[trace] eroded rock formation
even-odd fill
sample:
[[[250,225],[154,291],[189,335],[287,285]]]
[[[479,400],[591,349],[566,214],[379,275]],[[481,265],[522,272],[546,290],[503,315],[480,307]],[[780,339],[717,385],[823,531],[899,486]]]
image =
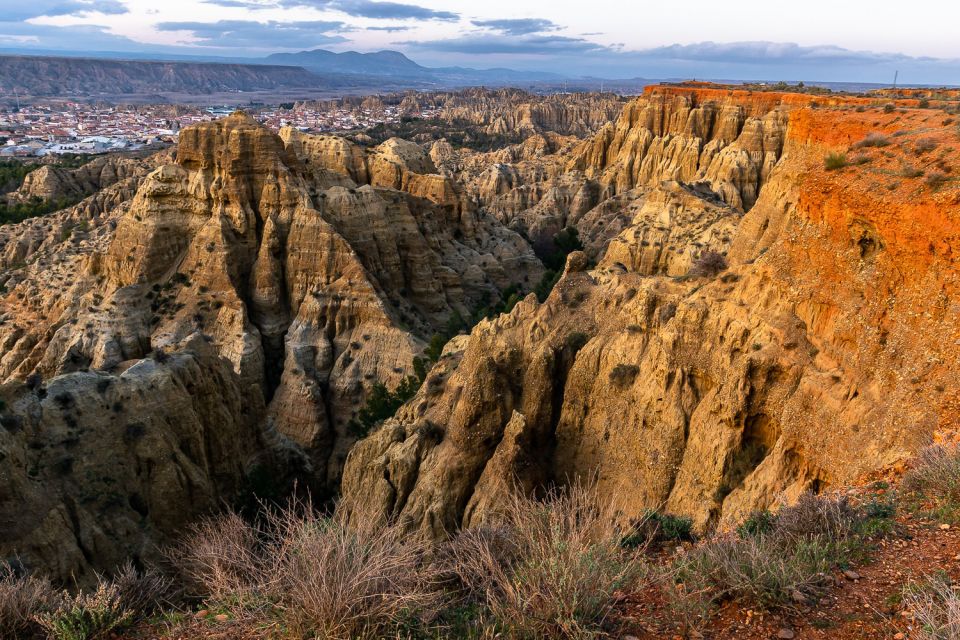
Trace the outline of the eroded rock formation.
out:
[[[169,405],[157,437],[177,443],[181,427],[198,440],[239,439],[237,455],[204,447],[194,480],[206,488],[182,518],[189,519],[234,491],[249,469],[252,453],[270,453],[263,442],[272,439],[303,453],[304,474],[317,489],[336,488],[345,454],[357,436],[350,423],[369,389],[379,381],[391,388],[413,371],[412,362],[430,336],[456,315],[467,317],[514,284],[531,288],[543,271],[529,245],[490,216],[462,202],[450,181],[436,174],[426,151],[397,140],[368,152],[326,140],[287,133],[287,142],[242,114],[182,131],[174,162],[114,184],[69,210],[5,228],[4,308],[0,330],[0,373],[11,393],[12,418],[34,425],[10,436],[9,451],[18,451],[54,430],[41,400],[27,402],[24,382],[38,377],[55,390],[69,378],[74,401],[92,425],[71,432],[81,447],[105,446],[104,465],[111,455],[129,455],[100,430],[117,426],[97,391],[102,375],[150,403]],[[154,529],[135,535],[111,521],[99,544],[111,549],[59,558],[23,543],[37,532],[28,525],[10,531],[9,549],[24,548],[28,560],[64,572],[86,570],[132,552]],[[199,359],[188,383],[167,372],[140,376],[167,353]],[[210,394],[241,400],[222,410],[210,405],[210,417],[176,424],[183,403],[208,403]],[[28,494],[41,480],[17,476],[10,491]],[[68,532],[36,521],[44,539],[55,540]],[[172,488],[157,518],[185,500]],[[91,516],[72,527],[78,537],[86,536]],[[216,378],[201,387],[194,378]],[[93,511],[113,519],[99,504]],[[21,471],[20,457],[7,459]]]
[[[601,489],[622,496],[624,519],[653,507],[691,516],[698,528],[728,525],[752,510],[897,464],[932,436],[949,436],[959,428],[955,373],[960,355],[955,247],[960,231],[954,131],[935,110],[885,111],[865,98],[812,98],[803,95],[688,86],[654,88],[624,108],[619,120],[584,140],[545,130],[496,151],[478,152],[441,141],[421,145],[395,138],[367,149],[335,136],[311,136],[289,128],[276,136],[241,114],[183,131],[175,161],[159,157],[68,210],[0,229],[1,345],[0,497],[40,505],[30,520],[0,510],[5,552],[64,576],[107,566],[171,535],[171,528],[240,493],[254,466],[304,478],[312,487],[343,490],[344,506],[362,502],[434,537],[485,521],[513,485],[531,491],[596,473]],[[393,387],[408,375],[432,333],[501,299],[509,287],[527,296],[510,310],[451,340],[414,398],[359,443],[352,419],[376,381]],[[558,232],[575,227],[584,250],[569,254],[561,280],[542,304],[532,292],[548,282],[537,254],[553,257]],[[864,156],[843,170],[825,171],[823,157],[834,150]],[[905,161],[950,174],[939,182],[906,176]],[[891,149],[854,147],[871,132],[897,137]],[[125,487],[108,500],[101,488]]]
[[[698,529],[736,522],[752,510],[804,492],[841,484],[902,460],[935,434],[948,435],[958,428],[955,372],[960,356],[956,302],[958,271],[951,245],[957,237],[960,202],[955,187],[931,189],[892,178],[883,154],[842,173],[825,172],[822,159],[828,151],[848,148],[875,129],[909,138],[926,135],[952,141],[955,134],[933,115],[914,110],[906,122],[848,105],[838,113],[798,104],[801,96],[735,95],[709,90],[654,92],[628,107],[619,123],[585,144],[569,165],[619,197],[664,178],[676,180],[637,199],[601,204],[615,210],[623,229],[609,244],[597,268],[589,271],[585,254],[572,254],[563,278],[543,305],[530,296],[509,314],[479,325],[468,338],[452,344],[417,396],[391,422],[352,449],[344,474],[345,505],[361,496],[408,526],[438,536],[482,521],[512,482],[529,489],[596,473],[602,489],[622,497],[625,518],[654,507],[692,516]],[[730,246],[731,268],[714,277],[650,278],[645,274],[686,272],[691,254]],[[676,257],[665,261],[663,246],[673,243]],[[949,149],[942,151],[939,163],[950,163]]]

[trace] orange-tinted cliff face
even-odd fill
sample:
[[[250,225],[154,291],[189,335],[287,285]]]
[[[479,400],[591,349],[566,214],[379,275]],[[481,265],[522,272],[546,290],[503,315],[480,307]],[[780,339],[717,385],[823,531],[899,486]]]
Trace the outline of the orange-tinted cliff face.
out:
[[[960,323],[956,322],[960,289],[960,150],[960,130],[955,117],[937,109],[897,109],[889,113],[881,107],[861,111],[843,106],[834,111],[804,108],[792,113],[788,136],[789,168],[797,177],[798,203],[796,213],[830,238],[832,247],[851,246],[860,257],[857,269],[838,269],[837,257],[800,243],[784,243],[783,249],[817,276],[826,298],[860,280],[864,301],[860,322],[876,330],[878,355],[885,364],[883,376],[900,377],[919,394],[926,385],[939,386],[957,370],[960,339]],[[960,411],[953,393],[935,393],[928,399],[940,429],[936,437],[953,438],[960,427]],[[845,153],[850,166],[827,171],[824,153]],[[847,345],[850,352],[864,348],[863,343]]]

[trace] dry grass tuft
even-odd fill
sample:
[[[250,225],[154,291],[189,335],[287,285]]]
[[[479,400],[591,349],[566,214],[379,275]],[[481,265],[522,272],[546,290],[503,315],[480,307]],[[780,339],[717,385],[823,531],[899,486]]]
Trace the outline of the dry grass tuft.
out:
[[[270,513],[262,526],[249,525],[234,513],[212,519],[197,528],[175,556],[211,606],[229,612],[237,627],[249,636],[280,629],[295,637],[350,638],[379,638],[393,635],[406,625],[427,621],[434,616],[442,600],[440,567],[431,561],[432,546],[417,536],[405,536],[398,526],[370,518],[358,527],[349,528],[337,519],[319,516],[305,505],[297,504]]]
[[[960,513],[960,445],[955,444],[931,445],[920,452],[903,478],[901,487],[904,492],[918,498],[931,502],[939,516],[954,520]]]
[[[3,570],[0,574],[0,637],[7,639],[16,640],[34,637],[38,631],[36,617],[54,607],[59,596],[48,580],[31,577],[18,577],[13,571]]]
[[[715,603],[734,599],[754,608],[779,609],[807,605],[821,596],[832,582],[831,569],[850,560],[860,549],[869,518],[865,511],[855,508],[844,498],[833,498],[804,494],[794,506],[782,508],[778,513],[757,512],[738,529],[738,534],[714,537],[678,556],[663,575],[663,590],[675,615],[688,629],[695,628],[704,622]]]
[[[929,577],[925,582],[908,585],[903,591],[902,602],[913,615],[917,623],[914,637],[918,640],[940,640],[960,638],[960,594],[945,573]]]
[[[496,626],[509,637],[528,638],[591,638],[611,623],[617,593],[636,586],[646,572],[646,565],[638,553],[625,549],[619,544],[624,532],[615,522],[610,502],[600,498],[594,485],[587,483],[552,491],[541,501],[516,494],[504,505],[494,526],[462,532],[450,545],[453,570],[472,597],[488,611]]]

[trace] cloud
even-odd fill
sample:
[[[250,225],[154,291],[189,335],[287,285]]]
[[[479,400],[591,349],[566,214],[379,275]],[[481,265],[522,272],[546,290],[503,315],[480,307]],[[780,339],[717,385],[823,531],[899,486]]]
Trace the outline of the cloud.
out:
[[[603,46],[584,39],[555,35],[535,35],[519,37],[500,35],[466,35],[456,38],[427,41],[409,41],[398,43],[416,49],[440,52],[480,55],[500,55],[504,54],[521,55],[552,55],[566,56],[588,52],[598,52],[608,50]]]
[[[31,0],[20,2],[9,0],[2,9],[2,20],[12,22],[23,21],[43,16],[51,17],[94,13],[109,14],[113,15],[127,13],[128,10],[124,4],[118,0]]]
[[[413,27],[407,26],[401,26],[395,25],[393,26],[376,26],[366,27],[365,30],[370,31],[397,32],[408,31]]]
[[[207,3],[227,7],[240,7],[253,10],[275,8],[295,8],[304,7],[337,11],[355,17],[380,19],[459,21],[459,14],[448,11],[435,10],[417,5],[397,2],[373,0],[203,0]]]
[[[476,26],[488,29],[507,35],[524,35],[559,30],[560,26],[547,19],[530,18],[528,19],[503,19],[481,20],[473,20],[472,24]]]
[[[931,61],[933,58],[915,58],[899,53],[883,53],[864,51],[854,51],[831,45],[821,46],[803,46],[793,43],[778,43],[762,42],[741,42],[727,43],[705,42],[686,45],[673,45],[637,51],[636,55],[646,58],[718,63],[791,65],[811,63],[830,64],[842,63],[873,64],[882,64],[901,61]]]
[[[97,25],[77,25],[63,26],[41,25],[24,22],[0,22],[0,41],[7,43],[29,45],[29,48],[43,48],[52,50],[93,51],[143,51],[145,48],[143,44],[128,38],[110,33],[106,27]]]
[[[275,48],[307,48],[323,45],[345,42],[347,39],[337,34],[354,29],[339,21],[307,21],[287,22],[271,21],[263,22],[240,20],[222,20],[214,23],[194,22],[163,22],[156,25],[157,29],[163,31],[182,31],[189,32],[195,40],[192,45],[207,47],[268,49]]]
[[[339,0],[329,3],[331,7],[352,16],[379,19],[399,19],[422,20],[453,21],[459,20],[459,15],[453,12],[435,10],[410,4],[383,1],[365,0]],[[297,2],[301,4],[307,4],[301,0],[286,0],[290,2]]]

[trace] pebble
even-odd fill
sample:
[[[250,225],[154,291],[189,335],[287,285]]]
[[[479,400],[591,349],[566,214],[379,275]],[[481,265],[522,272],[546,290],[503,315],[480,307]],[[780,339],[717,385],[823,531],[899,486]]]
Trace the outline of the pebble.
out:
[[[210,612],[208,610],[204,609],[199,611],[195,614],[196,619],[197,618],[204,618],[208,616]]]
[[[228,620],[229,616],[225,614],[219,614],[215,616],[215,620],[219,622],[224,622]]]
[[[795,637],[795,633],[792,629],[788,628],[783,628],[778,631],[777,637],[778,639],[787,640],[791,640]]]
[[[951,526],[950,524],[943,523],[945,524],[941,524],[939,528],[942,530],[948,530],[952,527]]]
[[[861,579],[861,575],[852,570],[846,570],[842,573],[847,579],[855,581]]]

